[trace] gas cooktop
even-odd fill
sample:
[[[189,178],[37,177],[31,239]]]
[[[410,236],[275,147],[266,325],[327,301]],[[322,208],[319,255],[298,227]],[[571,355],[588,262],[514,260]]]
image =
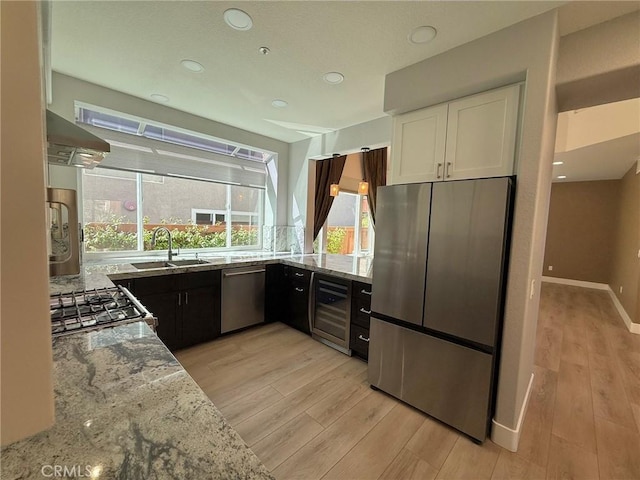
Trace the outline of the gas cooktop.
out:
[[[93,330],[138,321],[146,321],[154,330],[157,323],[155,317],[125,288],[121,286],[56,294],[50,297],[50,306],[52,329],[52,336],[58,336],[75,333],[79,331]]]

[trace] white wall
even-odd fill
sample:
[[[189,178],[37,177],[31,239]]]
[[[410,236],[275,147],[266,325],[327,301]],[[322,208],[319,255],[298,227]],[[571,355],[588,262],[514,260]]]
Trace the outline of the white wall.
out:
[[[392,118],[387,115],[374,120],[308,139],[296,142],[290,145],[289,180],[288,188],[289,196],[289,221],[291,225],[305,226],[305,249],[308,253],[312,251],[313,235],[313,207],[315,170],[308,160],[331,157],[333,153],[345,154],[357,152],[363,147],[378,148],[390,145],[392,130]]]
[[[79,101],[166,124],[210,135],[230,141],[278,153],[277,172],[277,198],[269,198],[276,206],[275,225],[286,225],[288,208],[287,197],[289,154],[289,144],[284,142],[190,114],[165,106],[58,73],[53,72],[53,101],[49,109],[68,120],[75,121],[74,102]],[[58,167],[52,166],[49,180],[52,186],[77,189],[76,177],[77,169],[73,167]]]
[[[555,70],[558,46],[557,15],[554,11],[533,18],[387,75],[385,89],[385,111],[397,114],[440,103],[517,81],[526,80],[523,109],[522,130],[517,171],[517,186],[510,262],[496,408],[492,438],[495,442],[513,450],[517,447],[523,409],[532,372],[539,298],[539,292],[551,181],[551,176],[556,124],[555,91]],[[535,285],[530,297],[532,281]]]
[[[1,282],[0,294],[1,300],[1,355],[0,444],[5,445],[50,427],[54,423],[53,370],[50,318],[48,300],[48,261],[46,244],[44,105],[41,77],[38,14],[39,2],[0,2],[2,56],[1,95],[2,138],[1,145]]]

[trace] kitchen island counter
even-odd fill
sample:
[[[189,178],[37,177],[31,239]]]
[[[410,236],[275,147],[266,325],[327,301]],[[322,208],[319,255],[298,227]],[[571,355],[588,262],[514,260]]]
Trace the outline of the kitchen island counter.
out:
[[[53,473],[56,466],[74,468],[77,476],[96,478],[137,478],[269,479],[273,477],[173,356],[143,321],[112,328],[54,338],[53,342],[56,424],[50,429],[5,447],[1,450],[3,479],[42,478]]]

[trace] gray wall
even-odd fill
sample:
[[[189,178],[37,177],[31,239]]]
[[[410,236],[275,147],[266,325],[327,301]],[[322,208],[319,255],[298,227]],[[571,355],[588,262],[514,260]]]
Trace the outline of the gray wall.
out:
[[[559,111],[565,111],[640,97],[640,10],[562,37],[560,44],[557,78],[557,88]]]
[[[621,180],[602,180],[600,181],[566,182],[555,182],[552,187],[545,248],[544,268],[543,275],[553,277],[600,283],[609,283],[610,273],[613,259],[614,241],[617,224],[617,215],[621,184]],[[550,265],[554,270],[549,271]]]
[[[517,81],[526,80],[524,99],[521,139],[517,169],[517,193],[504,326],[496,409],[494,421],[511,430],[517,430],[533,369],[533,359],[539,299],[539,292],[551,181],[551,167],[553,156],[556,123],[555,74],[558,47],[557,16],[555,11],[533,18],[388,75],[386,79],[384,104],[386,112],[397,114],[436,104]]]
[[[190,114],[162,105],[54,72],[53,77],[53,103],[47,107],[54,112],[69,120],[74,121],[74,102],[79,101],[190,130],[214,136],[219,138],[273,152],[278,154],[276,184],[268,199],[268,204],[265,213],[267,223],[277,225],[287,225],[288,214],[287,198],[289,161],[289,144],[284,142]],[[77,176],[77,169],[69,167],[53,167],[49,177],[49,184],[57,187],[78,189]],[[268,217],[269,205],[273,205],[277,216],[272,219]],[[273,195],[277,191],[277,197]]]

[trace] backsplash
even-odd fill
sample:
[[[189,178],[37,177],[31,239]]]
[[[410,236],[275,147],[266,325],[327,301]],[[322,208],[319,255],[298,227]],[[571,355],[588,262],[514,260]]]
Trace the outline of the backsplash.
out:
[[[285,252],[293,254],[302,254],[304,250],[304,236],[305,230],[303,227],[291,226],[263,226],[263,250],[275,252]]]

